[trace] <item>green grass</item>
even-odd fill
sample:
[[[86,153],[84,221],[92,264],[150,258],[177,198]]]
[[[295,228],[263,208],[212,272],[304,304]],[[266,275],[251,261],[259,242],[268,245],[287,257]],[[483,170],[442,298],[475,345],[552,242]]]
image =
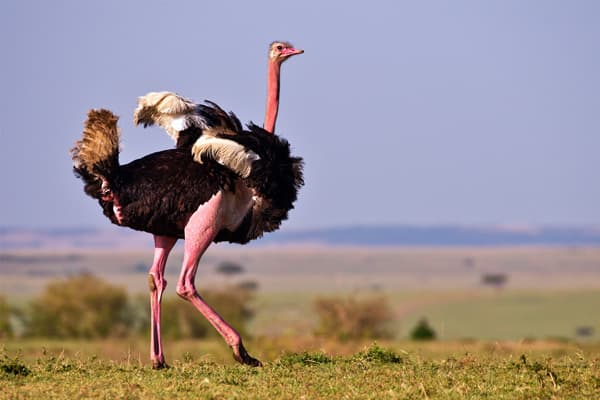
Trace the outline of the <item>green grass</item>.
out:
[[[563,356],[553,356],[546,349],[513,353],[483,350],[472,353],[461,351],[452,344],[438,344],[454,354],[446,355],[439,354],[425,356],[417,350],[392,350],[384,346],[371,345],[348,355],[332,355],[323,351],[285,352],[266,362],[264,367],[256,369],[194,357],[188,353],[181,359],[173,359],[168,370],[155,371],[136,360],[108,360],[101,356],[86,355],[86,351],[72,355],[47,351],[32,358],[9,350],[0,351],[0,399],[85,399],[89,398],[120,399],[302,399],[483,399],[592,399],[600,397],[600,362],[597,350],[588,351],[566,346]]]

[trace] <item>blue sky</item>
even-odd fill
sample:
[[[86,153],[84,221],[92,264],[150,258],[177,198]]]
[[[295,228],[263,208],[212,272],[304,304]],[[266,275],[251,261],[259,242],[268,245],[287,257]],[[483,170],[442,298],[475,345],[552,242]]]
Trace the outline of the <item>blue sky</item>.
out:
[[[106,107],[120,115],[123,141],[122,163],[173,146],[162,130],[134,128],[131,120],[137,97],[150,91],[171,90],[198,101],[210,99],[235,112],[244,121],[263,122],[267,47],[272,40],[288,40],[307,51],[283,66],[281,109],[277,130],[306,161],[306,185],[286,225],[287,229],[364,224],[487,224],[600,225],[600,23],[600,1],[457,1],[285,2],[115,1],[6,1],[0,2],[0,47],[3,53],[0,80],[0,180],[2,184],[0,226],[41,227],[109,226],[96,203],[84,195],[81,182],[73,178],[68,150],[80,136],[87,108]]]

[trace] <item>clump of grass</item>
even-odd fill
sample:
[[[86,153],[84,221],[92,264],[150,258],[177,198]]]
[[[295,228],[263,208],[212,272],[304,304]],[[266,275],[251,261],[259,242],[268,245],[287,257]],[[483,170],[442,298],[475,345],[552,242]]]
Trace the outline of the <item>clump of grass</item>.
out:
[[[513,366],[518,370],[526,370],[536,375],[539,381],[542,386],[544,385],[544,380],[549,379],[555,388],[560,381],[557,374],[552,368],[552,359],[548,358],[545,365],[537,361],[530,362],[524,353],[519,357],[520,363],[513,363]]]
[[[0,371],[5,374],[9,375],[20,376],[28,376],[31,372],[29,368],[24,364],[20,361],[18,357],[11,358],[7,354],[3,352],[0,359]]]
[[[331,357],[326,354],[322,352],[303,352],[301,353],[285,353],[279,360],[279,365],[291,365],[295,364],[306,365],[312,365],[327,364],[333,361]]]
[[[360,360],[370,362],[385,363],[389,363],[396,364],[402,362],[402,358],[397,354],[393,350],[385,349],[374,343],[366,349],[356,354],[353,358],[353,360]]]

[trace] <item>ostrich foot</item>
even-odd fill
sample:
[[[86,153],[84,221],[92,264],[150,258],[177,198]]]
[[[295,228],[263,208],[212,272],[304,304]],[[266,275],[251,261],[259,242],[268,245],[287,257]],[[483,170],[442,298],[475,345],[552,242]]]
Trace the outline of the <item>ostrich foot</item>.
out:
[[[231,346],[233,352],[233,356],[235,360],[242,364],[254,367],[262,367],[262,363],[258,360],[254,358],[249,355],[241,342],[237,345]]]
[[[165,369],[169,368],[169,367],[164,360],[152,360],[152,369],[156,370]]]

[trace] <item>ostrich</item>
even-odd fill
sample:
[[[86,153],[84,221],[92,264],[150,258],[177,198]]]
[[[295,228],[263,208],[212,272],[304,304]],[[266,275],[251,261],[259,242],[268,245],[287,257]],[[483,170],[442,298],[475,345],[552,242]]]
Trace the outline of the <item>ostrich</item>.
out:
[[[279,98],[279,73],[282,62],[294,55],[303,53],[286,42],[273,42],[269,50],[267,106],[264,129],[251,123],[244,129],[234,113],[227,113],[214,103],[194,104],[172,93],[151,93],[141,98],[134,116],[135,122],[150,125],[155,123],[165,127],[177,143],[176,148],[153,153],[124,165],[119,164],[119,140],[118,117],[108,110],[90,110],[84,125],[83,135],[71,151],[75,174],[83,180],[86,194],[97,200],[111,223],[154,234],[154,256],[148,279],[151,309],[151,362],[154,369],[167,367],[162,347],[160,331],[161,299],[167,283],[163,276],[168,256],[178,239],[185,239],[183,263],[176,287],[177,294],[191,303],[213,326],[232,349],[234,360],[246,365],[261,366],[260,361],[250,356],[244,347],[240,336],[198,293],[195,286],[195,278],[200,258],[212,242],[226,241],[243,244],[278,228],[293,206],[299,187],[303,185],[301,158],[291,156],[288,142],[274,134]]]

